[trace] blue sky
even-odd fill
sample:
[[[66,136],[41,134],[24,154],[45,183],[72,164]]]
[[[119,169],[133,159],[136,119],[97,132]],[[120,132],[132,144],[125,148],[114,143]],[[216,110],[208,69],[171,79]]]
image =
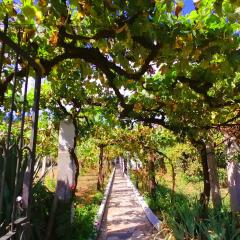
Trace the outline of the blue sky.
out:
[[[184,15],[195,9],[194,7],[193,0],[185,0],[184,3],[185,3],[182,13]]]

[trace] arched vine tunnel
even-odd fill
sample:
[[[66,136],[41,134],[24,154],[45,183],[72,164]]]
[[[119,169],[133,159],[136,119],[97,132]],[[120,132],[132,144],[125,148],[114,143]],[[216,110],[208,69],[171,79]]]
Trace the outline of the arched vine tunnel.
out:
[[[0,239],[89,239],[89,237],[103,239],[162,239],[170,237],[174,239],[228,239],[239,238],[238,213],[240,208],[239,159],[239,119],[240,115],[239,96],[240,77],[239,32],[239,1],[223,0],[174,1],[168,0],[139,1],[55,0],[18,1],[4,0],[0,2],[0,120]],[[162,222],[159,226],[155,229],[150,223],[146,209]],[[102,212],[101,227],[93,223],[105,200],[106,206]],[[114,178],[110,177],[112,171],[116,171]],[[117,159],[124,159],[119,166]]]

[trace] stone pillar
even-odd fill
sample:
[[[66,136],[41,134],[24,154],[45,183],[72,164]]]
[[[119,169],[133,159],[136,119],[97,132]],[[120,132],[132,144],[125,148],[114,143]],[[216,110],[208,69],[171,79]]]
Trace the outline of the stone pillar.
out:
[[[220,209],[221,207],[221,198],[219,182],[217,168],[217,163],[216,163],[214,147],[212,142],[208,142],[206,146],[207,154],[207,160],[209,172],[209,177],[211,190],[211,194],[213,205],[215,209]]]
[[[240,165],[235,158],[236,158],[240,151],[240,148],[235,137],[224,134],[224,136],[227,141],[225,142],[226,144],[226,153],[228,161],[227,164],[227,169],[228,185],[230,196],[231,210],[234,212],[239,212],[240,210]]]
[[[71,223],[73,216],[73,209],[72,205],[73,195],[76,186],[77,160],[78,159],[74,159],[73,155],[76,143],[76,133],[74,125],[72,120],[65,120],[60,122],[59,139],[58,157],[57,174],[57,180],[56,193],[54,199],[48,224],[46,236],[45,240],[57,239],[62,240],[66,239],[63,233],[66,233],[71,227]],[[54,229],[60,229],[61,227],[62,231],[54,231]]]
[[[122,174],[124,174],[124,161],[123,157],[120,157],[120,161],[121,165],[120,164],[121,168]]]
[[[230,196],[231,210],[234,212],[239,212],[240,210],[240,164],[233,161],[229,161],[227,165],[228,180],[228,184]]]
[[[58,168],[57,166],[58,172],[57,183],[56,194],[59,200],[68,201],[72,196],[72,191],[75,187],[76,183],[75,182],[76,167],[74,161],[71,156],[70,153],[71,150],[74,150],[75,146],[75,128],[71,120],[65,120],[60,122],[59,140],[58,157]]]

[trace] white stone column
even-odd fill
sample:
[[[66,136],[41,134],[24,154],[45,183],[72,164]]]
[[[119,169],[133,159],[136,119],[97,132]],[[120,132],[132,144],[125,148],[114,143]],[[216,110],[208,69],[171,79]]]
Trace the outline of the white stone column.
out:
[[[71,191],[74,187],[76,183],[75,182],[76,167],[74,162],[70,155],[70,154],[69,150],[74,149],[75,139],[75,128],[72,122],[72,120],[65,120],[60,122],[59,140],[58,157],[58,165],[57,170],[58,168],[57,187],[56,192],[58,199],[63,200],[68,200],[71,196]]]
[[[228,160],[227,164],[227,168],[228,186],[230,195],[231,209],[234,212],[239,212],[240,210],[240,165],[237,161],[237,159],[235,159],[237,154],[240,154],[240,149],[239,145],[238,145],[235,137],[232,137],[227,134],[225,134],[225,139],[227,139],[226,143],[225,141],[226,147],[226,152]]]

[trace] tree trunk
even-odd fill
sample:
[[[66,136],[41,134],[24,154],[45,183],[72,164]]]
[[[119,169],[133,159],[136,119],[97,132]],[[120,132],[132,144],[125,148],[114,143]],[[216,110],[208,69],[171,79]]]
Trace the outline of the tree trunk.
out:
[[[137,172],[136,177],[136,188],[139,189],[139,174],[137,169],[136,174]]]
[[[159,161],[160,168],[162,173],[165,174],[167,173],[167,169],[164,161],[164,157],[160,156]]]
[[[171,198],[171,202],[175,201],[174,200],[175,193],[176,179],[176,174],[174,166],[172,162],[173,161],[168,162],[170,163],[172,175],[172,189]]]
[[[236,158],[240,151],[240,146],[237,144],[236,137],[232,136],[227,135],[229,134],[224,134],[225,138],[228,141],[225,141],[226,147],[226,154],[228,159],[227,168],[228,186],[230,195],[231,211],[234,212],[239,212],[240,210],[240,165],[235,158]]]
[[[65,233],[69,231],[68,229],[71,227],[71,209],[73,197],[76,189],[78,173],[79,173],[79,167],[77,159],[74,151],[76,144],[76,130],[72,120],[65,120],[60,123],[59,143],[58,156],[58,163],[57,168],[58,172],[57,181],[56,191],[48,225],[46,237],[46,240],[54,239],[66,239]],[[53,228],[55,232],[53,237]]]
[[[153,152],[151,152],[149,158],[149,181],[150,193],[152,197],[152,198],[156,199],[156,189],[157,185],[156,181],[155,164],[155,157]]]
[[[210,196],[210,183],[208,167],[207,158],[207,153],[206,144],[202,141],[196,141],[196,140],[192,138],[191,141],[192,143],[196,148],[199,152],[201,160],[202,169],[203,173],[203,180],[204,186],[203,191],[200,195],[200,203],[202,207],[202,214],[201,214],[203,218],[207,217],[207,213],[209,200]]]
[[[139,176],[140,174],[137,162],[137,159],[135,163],[136,165],[135,166],[136,180],[136,188],[139,189]]]
[[[148,170],[149,166],[147,164],[143,170],[142,181],[141,181],[143,186],[144,186],[143,190],[147,192],[148,190],[149,192],[149,184],[150,180],[149,169]]]
[[[101,145],[98,147],[100,148],[99,161],[98,179],[97,185],[97,189],[100,191],[102,190],[103,186],[103,161],[104,147],[105,146]]]
[[[111,165],[112,167],[110,159],[108,159],[107,162],[108,173],[112,172],[111,171]]]
[[[80,171],[80,165],[76,154],[75,152],[76,142],[75,140],[75,144],[74,148],[69,149],[70,156],[72,160],[74,167],[75,171],[74,182],[75,183],[72,187],[72,192],[74,196],[77,188],[78,180],[78,179]]]
[[[221,207],[221,197],[219,183],[217,168],[217,164],[216,163],[214,147],[211,142],[206,145],[207,153],[207,160],[209,172],[209,176],[211,191],[211,195],[214,208],[219,210]]]
[[[124,168],[123,171],[124,169],[124,174],[128,175],[126,174],[128,174],[127,163],[127,159],[125,157],[123,160],[124,164]]]
[[[205,143],[202,142],[200,152],[202,168],[203,172],[204,182],[204,188],[202,193],[201,194],[200,203],[201,201],[202,207],[203,205],[205,210],[208,206],[210,195],[210,182],[208,169],[207,156],[207,151]]]

